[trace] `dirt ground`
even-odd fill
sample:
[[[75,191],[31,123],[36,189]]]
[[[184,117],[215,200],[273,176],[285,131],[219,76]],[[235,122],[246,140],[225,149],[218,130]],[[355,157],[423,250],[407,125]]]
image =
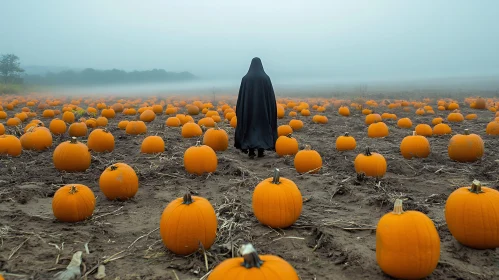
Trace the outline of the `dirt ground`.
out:
[[[179,129],[164,127],[165,115],[158,116],[148,127],[148,135],[160,135],[166,142],[166,153],[152,156],[140,154],[140,145],[145,136],[130,136],[117,129],[117,121],[134,118],[120,115],[108,124],[116,140],[115,152],[107,154],[92,153],[92,165],[86,172],[70,174],[57,171],[52,164],[52,153],[58,143],[67,140],[67,136],[54,138],[54,146],[45,152],[24,151],[18,158],[0,157],[0,270],[7,279],[51,279],[55,273],[64,269],[76,251],[83,251],[84,274],[105,260],[108,279],[200,279],[208,273],[203,253],[196,253],[186,257],[173,255],[163,245],[158,231],[160,217],[167,203],[187,192],[205,197],[213,204],[218,216],[218,234],[216,242],[206,254],[209,271],[244,243],[251,242],[261,254],[275,254],[287,260],[297,271],[301,279],[389,279],[377,266],[375,254],[375,227],[380,217],[391,210],[395,198],[405,198],[405,210],[418,210],[424,212],[434,221],[441,239],[441,257],[437,268],[428,279],[499,279],[499,250],[474,250],[461,245],[453,239],[446,226],[443,210],[447,196],[458,187],[470,184],[474,178],[497,190],[499,179],[499,138],[485,135],[485,126],[493,117],[493,113],[486,111],[476,112],[479,119],[452,125],[453,135],[466,129],[481,135],[485,143],[485,154],[482,160],[474,163],[453,163],[446,154],[450,136],[430,137],[431,153],[427,159],[404,160],[398,146],[404,136],[411,134],[411,130],[396,128],[396,121],[388,120],[390,135],[382,139],[368,139],[363,115],[355,111],[350,118],[340,117],[332,106],[325,113],[330,120],[326,125],[313,124],[312,117],[301,117],[306,127],[294,134],[302,147],[308,143],[322,155],[324,166],[320,173],[300,175],[294,170],[293,158],[279,158],[273,152],[261,159],[250,160],[232,147],[234,130],[227,125],[230,138],[229,150],[218,154],[218,168],[215,173],[198,177],[185,173],[183,166],[183,154],[187,147],[195,144],[196,139],[182,139]],[[273,229],[260,225],[252,213],[251,198],[253,189],[262,180],[271,176],[274,167],[280,168],[282,176],[293,180],[299,187],[305,200],[301,217],[296,224],[285,230]],[[89,186],[98,198],[93,218],[83,222],[72,224],[57,222],[52,214],[51,201],[55,191],[61,186],[70,183],[80,183]],[[108,201],[99,190],[98,180],[103,169],[115,162],[124,162],[135,168],[140,180],[139,190],[135,198],[125,202]],[[378,184],[373,180],[357,181],[352,160],[367,146],[384,155],[388,164],[387,174]],[[337,152],[334,148],[335,138],[347,131],[357,139],[357,150],[348,152]],[[436,116],[446,117],[448,112],[436,111],[436,115],[415,116],[414,111],[409,113],[389,109],[400,117],[410,117],[414,124],[429,123]],[[285,119],[279,119],[279,124],[287,124],[291,118],[286,115]],[[40,118],[47,126],[51,120]],[[472,111],[463,107],[462,114]],[[95,279],[92,272],[87,279]],[[90,251],[85,253],[85,243]]]

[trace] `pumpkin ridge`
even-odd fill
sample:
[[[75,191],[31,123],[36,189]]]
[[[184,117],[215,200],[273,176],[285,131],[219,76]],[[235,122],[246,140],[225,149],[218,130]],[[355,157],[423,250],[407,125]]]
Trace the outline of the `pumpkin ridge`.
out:
[[[205,218],[203,214],[204,214],[202,210],[200,208],[198,204],[197,205],[196,203],[195,208],[199,214],[198,216],[197,214],[198,221],[199,223],[199,218],[202,222],[202,224],[204,231],[203,229],[204,234],[202,240],[203,238],[203,242],[200,241],[203,248],[205,248],[207,241],[206,243],[207,235],[207,230],[206,223],[207,225]]]

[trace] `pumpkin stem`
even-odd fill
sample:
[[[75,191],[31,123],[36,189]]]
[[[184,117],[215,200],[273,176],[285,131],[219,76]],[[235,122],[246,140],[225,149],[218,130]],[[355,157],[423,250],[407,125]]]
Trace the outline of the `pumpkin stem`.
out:
[[[371,156],[372,155],[369,147],[367,147],[365,152],[365,156]]]
[[[75,144],[77,143],[77,138],[75,137],[71,137],[70,143]]]
[[[417,136],[416,130],[415,132],[414,130],[412,136]]]
[[[288,138],[292,138],[292,133],[290,133],[286,135]]]
[[[470,134],[468,129],[465,129],[464,131],[464,135],[469,135]]]
[[[110,167],[111,171],[114,171],[118,169],[119,168],[115,165],[113,165]]]
[[[109,132],[107,128],[105,128],[104,127],[103,132],[108,133]]]
[[[252,244],[247,244],[242,246],[240,251],[242,255],[244,262],[243,260],[242,266],[249,269],[252,268],[257,267],[255,268],[260,268],[263,263],[263,261],[261,260]]]
[[[481,188],[481,182],[477,180],[473,180],[471,187],[469,190],[471,192],[476,194],[483,193],[483,192]]]
[[[193,203],[192,197],[190,193],[188,193],[184,195],[183,200],[183,204],[188,205]]]
[[[201,142],[200,140],[197,140],[196,145],[196,147],[200,146]]]
[[[74,194],[78,192],[78,191],[75,185],[72,185],[70,188],[69,194]]]
[[[274,184],[279,184],[280,182],[280,171],[277,167],[276,169],[275,167],[274,174],[272,182]]]
[[[393,213],[399,215],[404,213],[402,205],[402,199],[396,199],[394,204],[394,208]]]
[[[311,150],[311,146],[307,144],[307,146],[306,144],[304,150],[308,150],[306,151]]]
[[[349,132],[345,132],[344,135],[345,137],[349,137],[349,135],[350,137]]]
[[[220,129],[216,121],[214,124],[214,128],[215,130],[219,130]]]

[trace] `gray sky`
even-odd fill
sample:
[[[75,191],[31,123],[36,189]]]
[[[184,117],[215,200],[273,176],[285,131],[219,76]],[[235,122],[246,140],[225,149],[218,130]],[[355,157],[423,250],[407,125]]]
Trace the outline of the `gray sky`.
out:
[[[499,75],[499,1],[421,0],[370,0],[360,1],[308,0],[304,1],[288,0],[156,0],[129,1],[125,0],[2,0],[0,24],[0,53],[14,53],[20,56],[24,65],[65,66],[75,68],[91,67],[101,69],[117,68],[126,70],[160,68],[170,71],[189,71],[199,76],[219,79],[240,77],[247,71],[251,57],[260,56],[270,77],[307,77],[318,76],[335,78],[387,79],[469,75]]]

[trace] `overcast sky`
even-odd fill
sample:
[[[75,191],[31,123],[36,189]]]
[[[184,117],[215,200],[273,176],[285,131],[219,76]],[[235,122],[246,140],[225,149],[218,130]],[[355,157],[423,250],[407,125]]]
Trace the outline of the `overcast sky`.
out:
[[[477,75],[499,74],[499,1],[420,0],[370,0],[360,1],[308,0],[304,1],[288,0],[143,0],[139,1],[115,0],[2,0],[0,23],[0,53],[15,53],[21,58],[23,65],[60,66],[76,68],[90,67],[100,69],[118,68],[127,70],[161,68],[171,71],[189,71],[201,77],[233,78],[245,75],[252,57],[260,56],[270,77],[301,77],[320,76],[338,79],[342,77],[383,78]]]

